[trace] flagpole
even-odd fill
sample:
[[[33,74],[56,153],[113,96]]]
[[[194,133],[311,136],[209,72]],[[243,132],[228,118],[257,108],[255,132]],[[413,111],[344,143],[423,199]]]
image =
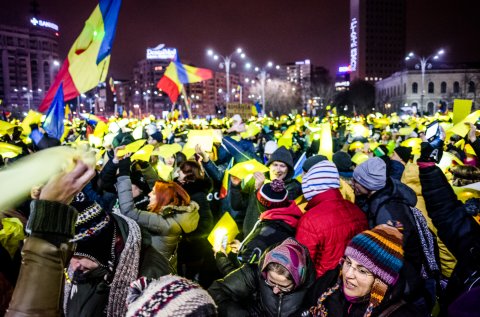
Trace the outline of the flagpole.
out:
[[[194,119],[193,118],[189,102],[188,103],[188,99],[185,91],[185,87],[186,86],[182,85],[182,94],[184,98],[186,109],[187,107],[187,111],[190,119]]]

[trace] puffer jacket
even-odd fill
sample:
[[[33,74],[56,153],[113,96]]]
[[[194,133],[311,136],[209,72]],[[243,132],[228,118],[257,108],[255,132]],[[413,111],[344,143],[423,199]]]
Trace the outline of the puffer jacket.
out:
[[[265,257],[263,256],[258,264],[245,264],[240,268],[232,272],[223,279],[215,281],[208,290],[218,307],[219,316],[224,316],[228,317],[237,316],[298,316],[309,307],[306,297],[310,288],[313,284],[315,280],[315,273],[314,268],[309,256],[306,255],[307,263],[306,268],[303,272],[305,281],[302,285],[298,285],[292,292],[276,295],[273,291],[266,283],[261,271]],[[305,249],[306,254],[309,251]]]
[[[191,233],[196,229],[199,221],[199,205],[193,201],[187,206],[177,206],[169,205],[162,208],[161,214],[158,214],[146,211],[139,210],[134,207],[133,198],[131,190],[131,182],[129,176],[118,176],[117,186],[119,205],[121,213],[136,221],[139,225],[147,229],[152,236],[152,246],[169,260],[174,254],[183,233]],[[173,266],[177,263],[172,263]]]
[[[406,185],[392,178],[387,178],[387,182],[385,187],[375,193],[366,200],[362,208],[367,214],[370,229],[380,224],[386,224],[390,221],[397,221],[401,223],[403,227],[403,242],[405,263],[402,269],[402,275],[406,277],[407,291],[411,299],[417,298],[423,284],[421,277],[421,269],[424,257],[423,251],[413,215],[410,207],[414,207],[418,201],[415,192]]]
[[[349,201],[345,200],[338,189],[330,189],[326,191],[318,194],[309,201],[306,207],[306,213],[303,215],[297,228],[296,239],[308,248],[310,255],[315,266],[317,278],[329,270],[334,269],[343,255],[348,242],[357,234],[368,228],[367,218],[360,208]]]
[[[431,218],[428,216],[424,198],[422,195],[422,187],[420,183],[419,168],[415,163],[407,163],[402,177],[401,181],[412,189],[415,193],[417,197],[417,203],[415,207],[421,211],[427,222],[429,229],[434,233],[436,237],[439,250],[441,270],[443,275],[448,278],[451,274],[456,264],[456,260],[452,253],[448,249],[438,236],[437,232],[437,228],[433,224]]]

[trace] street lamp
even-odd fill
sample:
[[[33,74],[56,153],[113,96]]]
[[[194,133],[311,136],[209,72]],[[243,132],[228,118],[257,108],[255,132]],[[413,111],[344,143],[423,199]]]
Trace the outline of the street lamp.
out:
[[[405,61],[408,61],[412,59],[417,59],[419,63],[415,65],[415,68],[421,70],[421,77],[422,81],[421,92],[421,100],[420,104],[421,114],[423,114],[424,110],[424,106],[425,84],[425,73],[426,69],[431,69],[432,65],[430,61],[431,59],[436,60],[438,60],[440,56],[444,54],[444,50],[440,49],[436,54],[432,54],[426,57],[422,56],[423,57],[417,56],[412,52],[411,52],[406,56]]]
[[[257,76],[260,83],[261,95],[261,100],[263,108],[263,114],[267,114],[266,110],[265,91],[267,79],[269,75],[266,70],[273,68],[274,64],[272,61],[268,61],[266,65],[267,66],[261,67],[263,68],[258,67],[254,67],[254,70],[260,74]],[[276,64],[275,69],[279,70],[281,66],[277,65]],[[251,82],[253,85],[255,82],[253,79]]]
[[[225,67],[226,77],[226,93],[225,95],[226,103],[229,103],[230,99],[230,68],[234,68],[236,65],[232,60],[236,55],[241,56],[239,57],[243,59],[246,58],[246,55],[241,48],[238,48],[228,56],[224,56],[217,54],[216,55],[212,49],[207,50],[207,55],[213,57],[214,60],[222,59],[220,60],[222,61],[219,66],[221,68]]]

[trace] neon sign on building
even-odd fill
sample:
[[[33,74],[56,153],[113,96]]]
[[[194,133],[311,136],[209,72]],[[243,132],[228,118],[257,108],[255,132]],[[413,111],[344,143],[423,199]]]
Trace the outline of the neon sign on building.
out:
[[[32,25],[40,27],[52,29],[58,32],[59,30],[59,26],[51,22],[38,19],[34,17],[30,20],[30,21]]]
[[[357,69],[358,53],[358,22],[356,18],[352,18],[351,20],[350,27],[350,67],[352,72],[356,71]]]

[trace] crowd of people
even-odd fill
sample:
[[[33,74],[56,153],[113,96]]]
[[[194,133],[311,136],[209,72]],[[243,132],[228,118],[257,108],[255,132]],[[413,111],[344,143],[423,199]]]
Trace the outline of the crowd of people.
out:
[[[30,189],[13,203],[0,200],[0,314],[10,316],[388,316],[480,316],[480,187],[480,142],[475,124],[457,120],[454,126],[451,114],[422,117],[373,114],[351,118],[329,113],[323,118],[312,118],[302,115],[284,115],[280,117],[244,118],[237,114],[231,118],[204,120],[166,120],[93,117],[69,122],[61,139],[55,139],[43,130],[40,121],[0,121],[0,175],[20,164],[26,164],[36,155],[60,147],[73,147],[80,151],[94,152],[94,161],[79,154],[45,182]],[[215,224],[230,215],[238,228],[238,235],[230,238],[225,234],[211,243]],[[425,137],[425,124],[438,121],[438,129],[433,136]],[[0,183],[9,183],[9,179],[0,176]]]

